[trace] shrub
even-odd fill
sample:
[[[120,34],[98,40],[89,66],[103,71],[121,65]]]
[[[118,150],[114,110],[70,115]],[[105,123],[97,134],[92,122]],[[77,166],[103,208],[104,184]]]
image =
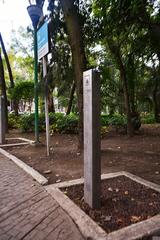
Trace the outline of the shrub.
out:
[[[78,131],[78,116],[71,114],[66,116],[62,113],[50,113],[49,116],[50,128],[53,132],[62,133],[77,133]],[[22,132],[33,132],[34,130],[34,114],[29,114],[31,115],[24,115],[21,119],[21,128]],[[44,114],[39,114],[39,131],[45,131],[45,114],[43,113]]]
[[[141,120],[143,124],[151,124],[155,123],[155,118],[153,114],[151,113],[147,113],[143,112],[145,113],[141,113]]]
[[[112,126],[119,127],[126,127],[127,123],[127,120],[125,115],[116,114],[112,116],[111,116],[108,121],[108,124]]]
[[[29,114],[31,115],[23,115],[21,119],[21,123],[20,127],[23,133],[24,132],[33,132],[34,130],[34,114]]]
[[[9,129],[15,129],[20,128],[21,118],[21,116],[14,116],[16,115],[11,113],[9,114],[8,115],[8,125]]]
[[[108,126],[109,125],[109,121],[110,117],[109,115],[101,115],[101,126]]]
[[[64,133],[68,133],[73,134],[78,132],[78,116],[74,114],[67,115],[57,114],[56,113],[55,120],[54,124],[52,124],[51,129],[53,132]]]

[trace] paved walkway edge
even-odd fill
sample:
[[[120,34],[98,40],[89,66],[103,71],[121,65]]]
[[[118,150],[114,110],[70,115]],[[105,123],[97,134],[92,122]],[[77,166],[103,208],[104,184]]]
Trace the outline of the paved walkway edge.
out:
[[[78,184],[82,184],[84,180],[82,178],[77,180],[67,181],[62,183],[54,184],[44,187],[60,205],[70,216],[73,220],[78,226],[80,230],[84,237],[88,238],[89,237],[94,240],[122,240],[126,239],[135,240],[155,233],[160,230],[160,214],[157,215],[147,220],[129,226],[113,232],[108,234],[95,222],[87,215],[71,200],[64,194],[58,189],[60,188]],[[134,175],[124,171],[119,172],[101,175],[102,179],[106,179],[119,176],[125,176],[139,183],[156,191],[160,192],[160,185],[152,183]]]
[[[37,171],[33,169],[33,168],[29,166],[19,159],[13,155],[9,153],[5,150],[1,148],[0,149],[0,153],[2,154],[11,160],[26,172],[30,175],[38,182],[42,185],[46,185],[48,183],[48,179],[47,179],[43,176]]]

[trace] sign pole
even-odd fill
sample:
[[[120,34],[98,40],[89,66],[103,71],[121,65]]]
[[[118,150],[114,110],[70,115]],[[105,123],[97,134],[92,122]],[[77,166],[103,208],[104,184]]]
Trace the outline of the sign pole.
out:
[[[38,58],[37,53],[37,29],[35,26],[34,31],[34,93],[35,109],[35,144],[38,144],[39,142],[39,111],[38,107],[39,101],[37,85],[38,85],[38,61],[37,56]]]
[[[100,208],[101,180],[101,172],[100,149],[100,87],[99,74],[95,71],[91,69],[83,73],[83,93],[84,99],[83,97],[84,103],[83,102],[84,110],[84,199],[86,203],[88,203],[91,208]]]
[[[50,143],[49,126],[49,119],[48,102],[48,92],[47,77],[46,79],[47,73],[47,55],[49,51],[49,46],[48,29],[48,25],[46,21],[40,28],[37,32],[38,48],[38,60],[41,60],[42,58],[43,66],[43,77],[45,80],[45,113],[46,131],[46,138],[47,152],[47,156],[51,155],[50,154]]]
[[[48,103],[48,88],[46,74],[47,76],[47,57],[45,57],[47,56],[43,57],[43,77],[45,80],[45,114],[46,130],[46,140],[47,152],[47,156],[51,155],[50,154],[50,141],[49,126],[49,118]]]

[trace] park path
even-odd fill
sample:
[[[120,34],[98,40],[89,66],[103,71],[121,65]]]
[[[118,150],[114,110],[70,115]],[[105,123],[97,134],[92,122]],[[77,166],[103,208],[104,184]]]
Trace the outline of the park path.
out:
[[[73,221],[71,219],[63,210],[58,204],[45,190],[45,189],[36,182],[28,175],[11,161],[7,158],[0,154],[0,240],[58,240],[84,240],[80,233]]]

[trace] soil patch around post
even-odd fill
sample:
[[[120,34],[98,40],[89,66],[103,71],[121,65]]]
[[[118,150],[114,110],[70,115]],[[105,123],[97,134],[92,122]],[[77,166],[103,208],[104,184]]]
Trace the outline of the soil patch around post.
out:
[[[121,229],[132,224],[140,222],[150,218],[160,213],[160,193],[144,186],[132,180],[125,176],[120,176],[114,178],[102,180],[101,187],[101,209],[97,210],[91,209],[84,201],[83,184],[60,188],[60,190],[68,196],[75,203],[100,226],[108,233]]]

